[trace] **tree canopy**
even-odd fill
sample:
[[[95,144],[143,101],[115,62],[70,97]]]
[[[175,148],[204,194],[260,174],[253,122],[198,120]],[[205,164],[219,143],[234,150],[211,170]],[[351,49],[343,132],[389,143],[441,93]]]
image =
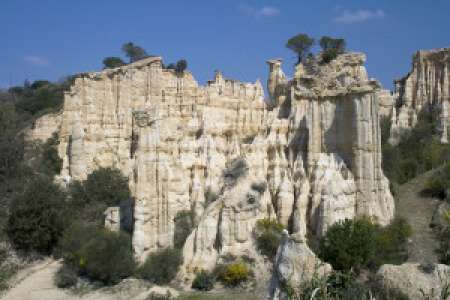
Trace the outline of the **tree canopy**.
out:
[[[121,67],[121,66],[125,65],[125,63],[121,58],[117,57],[106,57],[103,61],[104,69]]]
[[[286,47],[296,53],[298,57],[298,63],[302,62],[302,61],[310,52],[311,47],[314,45],[314,39],[306,34],[302,33],[295,36],[289,39],[286,45]]]
[[[131,42],[129,42],[124,44],[123,43],[122,50],[129,59],[130,59],[130,63],[137,61],[144,58],[148,56],[148,55],[145,50],[141,47]]]

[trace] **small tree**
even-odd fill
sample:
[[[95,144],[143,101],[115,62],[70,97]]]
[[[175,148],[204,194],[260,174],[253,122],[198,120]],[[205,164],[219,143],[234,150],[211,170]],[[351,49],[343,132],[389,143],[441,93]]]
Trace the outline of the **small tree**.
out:
[[[12,242],[17,248],[25,250],[34,250],[43,253],[50,253],[62,234],[64,222],[63,207],[65,199],[65,195],[57,185],[53,183],[51,179],[37,176],[26,187],[24,192],[15,198],[11,206],[11,213],[8,221],[6,230],[9,237]]]
[[[129,57],[131,63],[144,58],[148,56],[146,52],[142,47],[138,46],[131,42],[130,42],[123,44],[122,49],[122,50],[128,58]]]
[[[182,60],[177,61],[175,69],[176,73],[181,75],[182,74],[183,74],[185,70],[186,70],[188,65],[186,60],[184,59],[180,59]]]
[[[122,201],[130,199],[131,196],[128,184],[128,179],[122,175],[120,170],[112,168],[100,168],[89,174],[86,180],[82,182],[73,182],[70,187],[71,203],[72,209],[74,213],[73,217],[80,217],[84,222],[101,223],[103,219],[103,214],[106,208],[112,206],[119,206]]]
[[[121,58],[117,57],[106,57],[103,61],[104,69],[121,67],[121,66],[125,65],[125,63]]]
[[[181,251],[177,249],[164,249],[157,252],[149,255],[144,264],[139,268],[138,273],[142,278],[148,280],[153,283],[158,284],[167,284],[171,282],[175,277],[182,262],[182,258]]]
[[[301,63],[302,61],[310,52],[311,47],[314,45],[314,39],[306,34],[299,34],[289,39],[286,45],[286,47],[296,53],[298,57],[298,59],[297,63]]]

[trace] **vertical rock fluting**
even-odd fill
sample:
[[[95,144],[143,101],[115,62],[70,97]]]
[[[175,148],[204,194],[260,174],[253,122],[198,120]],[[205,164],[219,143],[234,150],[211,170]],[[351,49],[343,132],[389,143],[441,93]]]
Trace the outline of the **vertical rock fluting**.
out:
[[[443,142],[447,142],[447,131],[450,121],[447,114],[446,106],[450,100],[450,76],[449,72],[450,66],[450,48],[443,48],[425,51],[419,51],[413,56],[412,69],[405,77],[395,81],[396,107],[395,113],[392,119],[391,135],[390,142],[394,144],[398,143],[400,137],[403,131],[408,130],[415,126],[418,116],[422,109],[431,109],[436,112],[440,112],[439,117],[442,132],[441,139]]]
[[[373,216],[382,224],[387,224],[394,215],[394,203],[381,168],[379,120],[379,103],[380,87],[376,81],[368,79],[364,65],[365,55],[352,53],[340,56],[329,64],[310,63],[298,66],[294,79],[288,81],[282,72],[280,60],[270,61],[269,90],[272,100],[269,109],[264,101],[261,83],[244,83],[226,79],[219,72],[204,86],[199,86],[190,73],[179,74],[163,68],[159,57],[148,58],[123,67],[79,76],[66,96],[59,129],[59,155],[64,159],[60,179],[67,182],[85,179],[89,173],[100,167],[118,167],[129,179],[129,184],[135,200],[133,244],[137,257],[142,260],[152,251],[174,245],[175,219],[180,213],[188,213],[196,223],[184,246],[183,275],[190,274],[200,269],[212,269],[221,258],[228,255],[258,257],[253,232],[258,220],[265,218],[276,219],[300,240],[304,240],[308,233],[321,235],[336,221],[363,215]],[[241,160],[246,170],[231,185],[228,170],[230,163]]]

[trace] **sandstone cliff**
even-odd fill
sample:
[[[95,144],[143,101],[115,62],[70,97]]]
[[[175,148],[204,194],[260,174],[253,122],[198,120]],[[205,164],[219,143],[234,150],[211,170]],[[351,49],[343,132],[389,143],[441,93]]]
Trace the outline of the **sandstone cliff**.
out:
[[[450,121],[448,118],[448,103],[450,100],[450,48],[444,48],[426,51],[419,51],[413,56],[412,69],[405,77],[395,81],[396,107],[392,116],[391,143],[396,144],[403,130],[407,130],[416,125],[418,115],[423,108],[432,109],[440,115],[439,119],[441,126],[441,141],[447,143],[448,138],[447,129]]]
[[[219,259],[227,254],[258,256],[254,243],[253,232],[257,219],[275,218],[300,240],[304,240],[307,233],[321,235],[336,221],[363,215],[372,216],[382,224],[387,224],[394,216],[394,202],[381,167],[379,116],[380,85],[369,78],[363,64],[366,58],[362,53],[343,54],[326,66],[314,60],[297,67],[294,78],[288,81],[281,68],[281,60],[269,61],[270,69],[268,87],[271,98],[268,106],[264,100],[263,89],[260,83],[244,83],[226,79],[219,73],[205,86],[199,86],[190,73],[179,74],[163,68],[160,57],[148,58],[123,67],[80,75],[65,97],[64,107],[56,128],[39,128],[39,124],[50,124],[39,120],[29,137],[44,136],[43,132],[57,131],[59,138],[59,154],[63,160],[60,181],[83,180],[95,168],[112,166],[120,169],[128,178],[135,201],[133,245],[137,256],[142,259],[152,251],[174,244],[175,216],[187,212],[193,216],[195,225],[184,247],[184,275],[199,269],[212,269]],[[244,169],[235,179],[232,170],[237,164]]]

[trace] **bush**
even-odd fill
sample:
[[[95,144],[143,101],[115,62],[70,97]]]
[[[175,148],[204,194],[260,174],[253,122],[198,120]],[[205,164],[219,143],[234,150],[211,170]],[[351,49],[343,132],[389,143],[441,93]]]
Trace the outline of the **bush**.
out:
[[[402,219],[396,219],[389,225],[383,228],[375,224],[368,218],[353,220],[346,220],[332,225],[325,235],[319,242],[319,257],[332,265],[335,270],[347,271],[352,270],[358,271],[362,268],[371,268],[376,269],[381,265],[387,263],[403,263],[407,258],[407,242],[408,238],[411,234],[411,226]]]
[[[215,281],[215,277],[211,274],[205,271],[201,271],[197,273],[195,278],[192,283],[192,288],[203,291],[208,291],[213,289]]]
[[[77,276],[76,272],[66,265],[63,265],[57,272],[54,279],[55,283],[58,288],[69,288],[76,285],[78,280],[78,276]]]
[[[122,279],[127,277],[133,274],[135,267],[134,257],[132,252],[131,239],[128,234],[120,232],[112,232],[105,229],[100,229],[92,226],[88,226],[77,224],[73,224],[65,233],[62,242],[61,248],[65,264],[66,264],[81,275],[85,275],[91,279],[100,281],[105,284],[116,284]]]
[[[242,262],[237,262],[239,263],[234,263],[219,267],[217,273],[218,278],[225,286],[230,287],[235,287],[249,280],[251,276],[251,272],[250,268],[246,264]]]
[[[165,249],[159,251],[155,253],[150,254],[147,258],[144,264],[139,268],[138,273],[140,277],[158,285],[170,283],[175,277],[182,262],[182,258],[181,251],[177,249]]]
[[[282,237],[283,226],[274,220],[266,219],[261,219],[263,220],[258,220],[256,228],[256,237],[257,247],[260,252],[264,255],[270,258],[274,258],[275,256]]]
[[[60,173],[62,166],[63,160],[59,157],[57,149],[58,141],[58,135],[53,133],[53,136],[47,140],[44,144],[42,148],[42,165],[45,170],[43,171],[51,176],[52,176]]]
[[[64,223],[63,207],[65,199],[65,195],[58,186],[46,177],[37,176],[26,186],[25,191],[17,196],[12,202],[10,216],[8,220],[6,231],[9,238],[15,247],[26,251],[33,250],[47,254],[51,252],[62,234]]]
[[[446,198],[446,191],[450,186],[450,161],[445,164],[443,168],[437,171],[430,177],[426,183],[426,188],[425,186],[426,191],[430,193],[431,196],[436,197],[443,199]]]
[[[72,208],[71,210],[76,213],[72,218],[84,220],[84,222],[103,225],[104,213],[107,207],[114,206],[119,206],[122,201],[130,199],[131,196],[128,184],[128,179],[122,175],[120,170],[112,168],[100,168],[89,174],[86,180],[82,182],[73,182],[70,187],[70,191],[71,199],[70,204]]]

